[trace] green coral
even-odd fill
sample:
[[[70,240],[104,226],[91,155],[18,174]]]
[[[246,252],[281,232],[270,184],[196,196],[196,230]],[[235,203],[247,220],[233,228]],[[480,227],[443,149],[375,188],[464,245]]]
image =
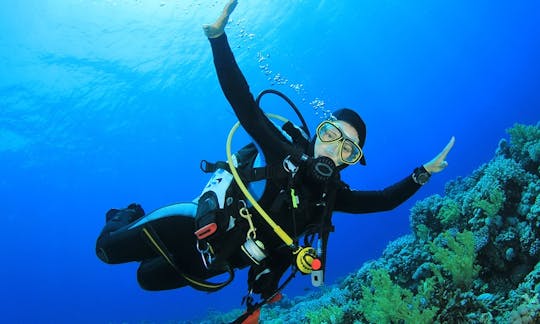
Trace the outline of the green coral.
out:
[[[473,280],[478,276],[479,266],[475,264],[476,257],[476,253],[474,249],[474,234],[470,231],[465,231],[461,233],[457,233],[454,238],[448,231],[442,234],[442,235],[446,243],[447,248],[438,245],[433,242],[430,243],[430,250],[433,255],[433,259],[445,270],[450,274],[456,286],[463,288],[469,288],[471,285]]]
[[[540,129],[539,125],[525,125],[516,123],[513,127],[507,130],[507,132],[510,136],[510,140],[512,144],[516,150],[522,153],[528,153],[529,157],[534,160],[535,153],[538,152],[538,146],[540,143]]]
[[[309,323],[314,324],[325,324],[342,323],[344,312],[342,308],[335,305],[332,304],[325,306],[320,309],[316,311],[308,311],[305,316],[309,319]]]
[[[460,207],[456,201],[450,198],[445,197],[440,205],[442,205],[438,212],[438,217],[440,220],[442,225],[447,226],[454,224],[460,219],[461,214]]]
[[[433,290],[430,286],[430,282],[424,282],[423,288],[419,294],[415,295],[409,290],[401,287],[393,283],[387,271],[383,269],[375,269],[370,271],[372,279],[370,286],[363,286],[363,296],[359,303],[358,309],[370,323],[391,323],[403,321],[405,324],[410,323],[432,323],[438,309],[437,307],[426,308],[423,306],[425,302],[430,299],[430,295]]]
[[[216,310],[210,310],[207,315],[205,319],[198,320],[197,323],[203,324],[220,323],[229,323],[233,321],[242,315],[245,310],[238,309],[234,309],[230,311],[225,313],[220,312]],[[192,322],[188,322],[186,323],[190,323]]]
[[[267,324],[298,323],[314,323],[323,324],[342,323],[346,322],[354,316],[352,312],[355,308],[356,302],[350,294],[349,289],[332,286],[325,286],[325,287],[312,293],[300,300],[288,300],[285,298],[281,302],[265,306],[261,310],[260,322]]]
[[[528,166],[526,168],[531,171],[536,171],[540,174],[540,122],[536,126],[528,125],[516,124],[511,128],[507,130],[507,131],[510,136],[510,140],[511,144],[510,151],[516,161],[520,161],[521,165]]]
[[[422,241],[428,241],[429,239],[430,234],[430,230],[427,226],[423,224],[418,224],[420,225],[416,226],[415,234],[418,239]]]
[[[488,191],[484,194],[483,198],[477,200],[473,202],[472,207],[475,208],[479,208],[483,210],[488,218],[490,218],[494,216],[500,211],[504,204],[505,199],[505,195],[499,184],[496,184]]]

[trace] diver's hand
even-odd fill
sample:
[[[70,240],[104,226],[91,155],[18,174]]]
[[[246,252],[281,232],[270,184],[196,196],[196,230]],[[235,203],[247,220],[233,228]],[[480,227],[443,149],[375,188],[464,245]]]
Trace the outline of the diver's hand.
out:
[[[212,24],[207,24],[203,25],[203,29],[205,34],[208,38],[217,38],[224,33],[224,29],[228,21],[230,15],[234,10],[238,2],[237,0],[230,0],[225,6],[221,14],[216,21]]]
[[[448,165],[446,158],[453,146],[455,141],[455,137],[453,136],[452,136],[449,142],[441,152],[434,158],[430,161],[424,164],[423,167],[431,174],[435,173],[440,172],[445,169]]]

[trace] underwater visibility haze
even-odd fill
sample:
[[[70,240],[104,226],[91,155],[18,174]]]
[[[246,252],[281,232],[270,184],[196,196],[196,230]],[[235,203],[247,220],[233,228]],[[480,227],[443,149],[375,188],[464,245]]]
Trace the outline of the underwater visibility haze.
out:
[[[122,208],[133,202],[140,203],[147,212],[167,204],[193,200],[201,191],[209,177],[199,170],[200,160],[217,161],[225,158],[225,138],[236,119],[221,91],[213,66],[210,47],[200,26],[217,18],[225,2],[218,1],[72,0],[24,0],[3,5],[0,15],[0,192],[2,207],[2,319],[7,323],[127,323],[197,320],[214,311],[225,312],[238,307],[246,291],[246,270],[238,271],[234,283],[213,295],[187,288],[160,292],[143,291],[136,282],[137,264],[105,265],[95,255],[95,242],[110,208]],[[366,261],[379,258],[390,241],[418,230],[419,219],[429,219],[430,203],[458,204],[461,209],[489,208],[459,197],[455,190],[473,190],[474,182],[492,170],[444,189],[447,183],[468,177],[482,165],[497,156],[511,157],[526,170],[506,175],[502,187],[519,172],[532,183],[538,180],[538,170],[530,169],[536,159],[535,136],[515,135],[525,152],[498,143],[516,123],[535,126],[540,120],[540,4],[536,1],[292,1],[240,1],[226,30],[234,53],[255,95],[268,87],[284,92],[298,105],[312,130],[329,110],[347,106],[357,111],[367,123],[366,166],[349,167],[342,175],[353,189],[383,189],[438,153],[453,135],[457,142],[448,157],[449,166],[404,204],[390,212],[362,215],[334,214],[335,232],[330,236],[326,282],[329,286],[361,268]],[[289,297],[315,292],[308,277],[298,276],[284,291]],[[262,100],[263,110],[296,119],[287,105],[276,97]],[[250,141],[244,133],[234,138],[236,148]],[[270,309],[285,316],[294,310],[286,306]],[[386,284],[385,273],[375,272],[372,277]],[[431,237],[423,231],[426,247],[436,231],[432,228]],[[365,279],[365,271],[344,280]],[[503,205],[492,215],[501,216]],[[442,251],[432,246],[434,255]],[[372,322],[380,317],[364,317]],[[436,228],[444,238],[443,227]]]

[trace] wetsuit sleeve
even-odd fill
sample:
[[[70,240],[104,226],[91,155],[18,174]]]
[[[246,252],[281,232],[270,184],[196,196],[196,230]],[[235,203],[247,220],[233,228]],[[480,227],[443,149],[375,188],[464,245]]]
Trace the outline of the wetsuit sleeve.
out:
[[[209,39],[211,44],[214,59],[214,63],[220,84],[224,94],[232,107],[241,124],[248,133],[257,143],[261,147],[268,163],[275,159],[282,160],[292,148],[280,131],[265,115],[263,111],[257,105],[251,93],[247,82],[238,66],[230,47],[225,33],[217,38]]]
[[[364,191],[352,190],[346,187],[338,190],[335,205],[335,210],[343,212],[356,214],[376,212],[392,210],[410,198],[421,186],[415,182],[410,175],[400,181],[382,190],[376,191]]]

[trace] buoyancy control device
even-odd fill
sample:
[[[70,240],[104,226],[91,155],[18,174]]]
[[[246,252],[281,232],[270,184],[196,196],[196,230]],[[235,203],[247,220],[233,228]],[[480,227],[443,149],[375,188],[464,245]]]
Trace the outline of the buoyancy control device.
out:
[[[271,174],[275,174],[275,170],[269,170],[269,166],[258,165],[258,150],[252,142],[234,154],[231,153],[231,142],[234,133],[239,126],[238,122],[232,129],[227,140],[227,162],[210,163],[203,160],[200,168],[206,172],[213,172],[212,177],[198,199],[199,206],[196,219],[197,248],[207,268],[214,270],[229,266],[231,255],[240,249],[252,264],[257,265],[267,257],[264,243],[257,239],[256,230],[251,219],[253,216],[248,207],[252,207],[259,213],[255,217],[262,217],[286,245],[290,248],[295,260],[293,266],[302,273],[312,275],[312,285],[317,286],[322,285],[326,243],[331,226],[330,221],[331,205],[321,221],[319,237],[316,247],[308,246],[301,246],[275,223],[271,216],[267,214],[257,202],[255,195],[246,184],[250,186],[255,182],[269,178]],[[271,93],[276,94],[285,99],[296,111],[303,124],[301,128],[278,116],[268,114],[268,116],[284,121],[283,132],[294,142],[304,141],[300,145],[305,145],[309,142],[308,127],[295,105],[283,94],[274,90],[265,90],[257,98],[258,104],[263,94]],[[319,159],[311,162],[314,172],[323,179],[334,175],[333,162]],[[293,163],[286,168],[292,178],[298,166]],[[291,196],[294,205],[294,188],[291,188]],[[286,165],[292,161],[283,161]],[[234,197],[245,197],[240,199]]]

